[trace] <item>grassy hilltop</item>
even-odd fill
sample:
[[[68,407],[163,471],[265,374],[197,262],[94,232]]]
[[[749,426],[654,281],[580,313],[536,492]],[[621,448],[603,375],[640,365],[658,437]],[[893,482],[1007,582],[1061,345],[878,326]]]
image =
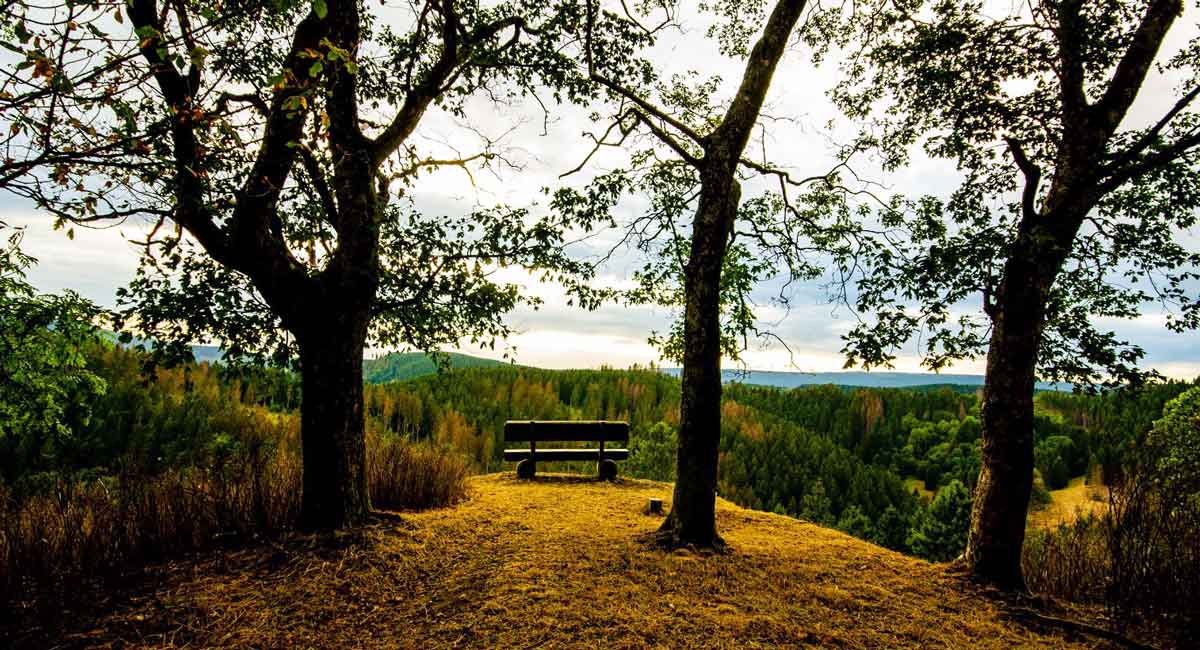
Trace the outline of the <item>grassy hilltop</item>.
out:
[[[732,550],[721,557],[654,550],[641,537],[659,526],[660,516],[643,513],[648,497],[670,498],[668,484],[626,479],[610,485],[582,477],[548,476],[520,483],[509,473],[476,477],[470,482],[471,499],[455,507],[405,515],[325,540],[294,536],[280,545],[204,555],[156,569],[113,610],[65,641],[70,645],[136,648],[229,647],[280,648],[754,648],[777,647],[916,648],[1095,648],[1097,639],[1071,638],[1021,625],[946,569],[801,521],[718,502],[718,526]]]

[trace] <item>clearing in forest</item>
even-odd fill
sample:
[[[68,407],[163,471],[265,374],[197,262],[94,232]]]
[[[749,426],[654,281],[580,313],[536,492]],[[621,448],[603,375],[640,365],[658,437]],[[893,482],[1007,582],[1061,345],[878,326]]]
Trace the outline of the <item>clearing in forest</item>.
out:
[[[1082,515],[1100,515],[1108,511],[1109,497],[1107,488],[1102,485],[1087,482],[1086,477],[1081,476],[1070,480],[1066,488],[1049,492],[1052,501],[1041,508],[1030,510],[1028,521],[1030,527],[1046,529],[1054,528],[1061,524],[1070,524]]]

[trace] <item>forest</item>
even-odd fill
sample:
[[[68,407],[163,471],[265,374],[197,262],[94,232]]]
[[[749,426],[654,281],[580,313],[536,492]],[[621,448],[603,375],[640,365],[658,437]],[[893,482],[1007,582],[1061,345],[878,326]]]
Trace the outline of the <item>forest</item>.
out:
[[[790,390],[731,383],[723,393],[719,495],[738,504],[821,523],[894,549],[939,562],[955,558],[965,545],[970,496],[979,472],[979,396],[943,387],[933,390],[883,389],[827,385]],[[218,467],[252,447],[285,445],[295,435],[302,398],[299,378],[285,371],[196,363],[160,368],[147,353],[97,339],[87,350],[86,368],[106,386],[102,392],[71,394],[66,421],[72,435],[9,436],[0,441],[0,480],[18,499],[51,491],[63,481],[106,481],[130,472],[143,477],[182,467]],[[673,482],[680,381],[654,368],[583,370],[546,370],[500,364],[487,368],[465,367],[403,381],[365,384],[366,424],[372,435],[442,449],[462,458],[475,474],[511,470],[502,461],[504,422],[510,419],[621,420],[631,423],[630,458],[622,471],[626,476]],[[1102,483],[1116,480],[1125,466],[1123,458],[1149,431],[1167,403],[1194,384],[1169,382],[1138,391],[1087,395],[1039,392],[1035,454],[1039,480],[1034,506],[1075,477],[1094,476]],[[562,469],[590,473],[589,467],[566,465]]]

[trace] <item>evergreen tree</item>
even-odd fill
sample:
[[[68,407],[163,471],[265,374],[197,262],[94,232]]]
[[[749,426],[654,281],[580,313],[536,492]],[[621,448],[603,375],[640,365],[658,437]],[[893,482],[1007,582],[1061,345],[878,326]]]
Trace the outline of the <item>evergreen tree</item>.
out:
[[[875,541],[882,546],[896,551],[909,552],[908,535],[911,525],[909,518],[897,508],[889,505],[883,512],[874,526],[875,532]]]
[[[909,534],[907,542],[913,553],[923,558],[933,561],[949,561],[959,556],[966,547],[967,534],[970,523],[972,502],[970,494],[962,483],[956,480],[951,482],[940,490],[926,511],[919,516]]]
[[[873,540],[875,537],[875,529],[870,520],[857,505],[850,505],[843,511],[842,515],[837,524],[837,528],[846,533],[861,539],[868,540]]]
[[[630,455],[626,465],[630,475],[641,478],[662,481],[673,481],[675,477],[675,454],[677,447],[677,436],[675,427],[661,420],[642,432],[631,435],[629,446]]]
[[[835,520],[831,510],[831,501],[825,490],[824,481],[819,478],[813,482],[801,501],[800,508],[800,516],[814,523],[826,526],[832,526]]]

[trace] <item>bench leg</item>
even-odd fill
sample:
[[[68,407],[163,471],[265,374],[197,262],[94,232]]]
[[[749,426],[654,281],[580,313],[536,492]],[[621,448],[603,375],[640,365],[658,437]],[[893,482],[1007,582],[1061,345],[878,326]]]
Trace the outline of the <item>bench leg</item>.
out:
[[[599,478],[603,480],[615,480],[618,474],[616,462],[610,459],[601,460],[598,468]]]
[[[523,459],[518,464],[516,470],[518,477],[524,479],[529,479],[533,478],[536,472],[535,462],[531,459]]]

